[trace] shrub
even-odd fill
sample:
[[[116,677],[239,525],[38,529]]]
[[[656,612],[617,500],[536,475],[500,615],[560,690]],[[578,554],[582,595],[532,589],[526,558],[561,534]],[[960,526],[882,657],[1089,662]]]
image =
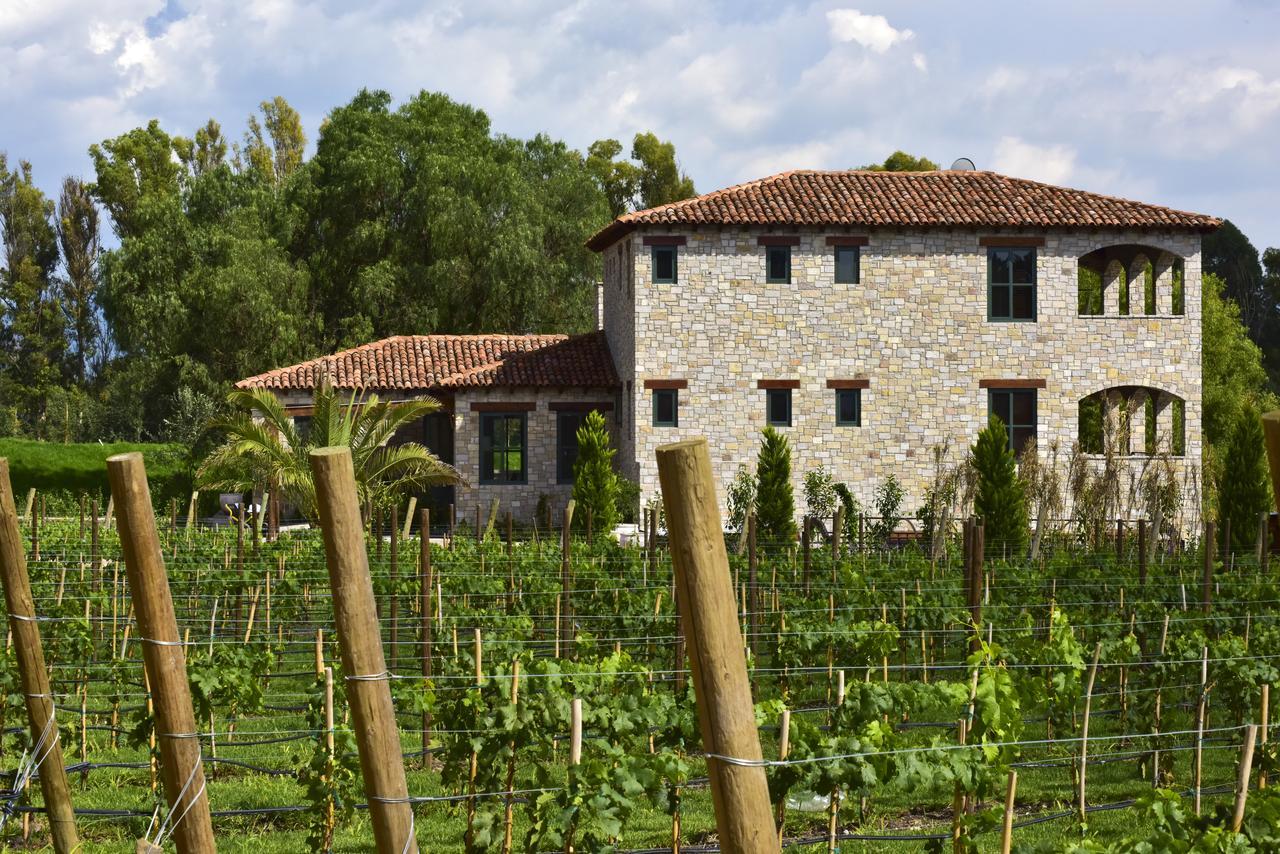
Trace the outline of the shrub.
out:
[[[577,432],[578,456],[574,466],[573,498],[576,504],[575,518],[579,518],[584,526],[589,512],[595,532],[611,533],[618,521],[618,477],[613,468],[615,450],[611,448],[608,430],[603,415],[594,410],[587,414]]]
[[[638,523],[640,517],[641,489],[638,482],[619,476],[617,480],[618,488],[617,502],[621,523]]]
[[[872,539],[882,547],[886,545],[901,519],[901,506],[904,495],[904,490],[891,472],[886,480],[876,489],[874,500],[878,519],[871,531]]]
[[[863,509],[859,501],[854,497],[846,484],[841,482],[834,485],[834,490],[844,510],[844,539],[846,543],[853,544],[856,539],[859,519],[863,513]]]
[[[987,426],[980,432],[970,452],[970,460],[977,478],[977,489],[974,505],[975,514],[983,520],[986,552],[992,555],[1008,554],[1019,555],[1027,548],[1029,524],[1024,483],[1018,478],[1015,455],[1008,445],[1008,433],[1003,421],[993,414]]]
[[[785,436],[770,427],[766,427],[763,432],[762,443],[757,462],[757,491],[756,510],[758,534],[765,542],[774,542],[785,545],[794,542],[796,535],[794,494],[791,483],[791,462],[789,444]]]
[[[833,477],[823,466],[820,465],[815,469],[809,471],[804,475],[803,486],[807,512],[811,516],[821,518],[829,517],[833,515],[837,497]]]
[[[1260,418],[1252,406],[1246,405],[1234,427],[1227,446],[1219,491],[1219,537],[1225,548],[1244,549],[1251,547],[1256,538],[1259,513],[1268,509],[1268,473],[1264,456],[1263,435]],[[1225,543],[1227,522],[1231,530],[1231,543]]]
[[[726,502],[728,513],[728,526],[730,530],[739,533],[745,533],[748,516],[754,511],[757,497],[757,486],[755,477],[744,465],[740,465],[727,489]]]
[[[28,489],[33,487],[42,492],[63,491],[75,495],[87,493],[105,498],[109,491],[106,472],[106,459],[113,455],[136,451],[144,453],[151,494],[156,506],[162,506],[172,499],[178,499],[184,506],[192,490],[192,474],[188,465],[186,449],[181,445],[163,444],[116,443],[111,444],[91,443],[76,444],[50,443],[26,439],[2,439],[0,443],[0,457],[8,457],[11,481],[16,495],[23,496]]]

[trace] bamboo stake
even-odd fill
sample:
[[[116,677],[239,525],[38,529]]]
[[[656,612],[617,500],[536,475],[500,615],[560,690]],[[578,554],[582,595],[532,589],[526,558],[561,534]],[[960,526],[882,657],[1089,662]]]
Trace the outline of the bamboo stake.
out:
[[[382,651],[375,602],[364,541],[351,454],[347,447],[316,449],[310,455],[333,598],[334,620],[341,648],[348,697],[376,844],[380,851],[417,852],[399,735],[389,688],[386,661]]]
[[[10,634],[15,638],[16,657],[33,744],[40,745],[35,756],[53,844],[58,854],[70,854],[79,844],[52,697],[19,528],[7,459],[0,456],[0,578],[3,582]]]
[[[166,798],[170,807],[172,837],[180,854],[204,854],[215,851],[210,812],[186,668],[184,648],[180,642],[142,455],[137,452],[108,457],[107,468],[113,500],[120,501],[119,525],[122,550],[135,607],[146,670],[150,677]]]
[[[719,756],[758,762],[762,758],[741,636],[733,606],[733,593],[707,443],[701,438],[660,447],[656,454],[671,543],[671,553],[683,617],[703,740],[721,848],[741,854],[780,851],[778,839],[772,823],[768,789],[763,767],[724,762]]]

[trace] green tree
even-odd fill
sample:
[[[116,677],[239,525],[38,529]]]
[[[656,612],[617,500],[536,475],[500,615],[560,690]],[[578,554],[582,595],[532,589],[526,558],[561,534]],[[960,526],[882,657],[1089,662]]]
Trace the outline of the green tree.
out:
[[[1216,274],[1205,274],[1202,280],[1202,333],[1203,427],[1205,439],[1211,448],[1219,448],[1226,444],[1247,403],[1261,409],[1273,407],[1274,399],[1267,389],[1267,375],[1262,362],[1262,352],[1250,338],[1240,319],[1238,306],[1233,302],[1223,298],[1224,282]]]
[[[627,160],[619,160],[623,148],[620,142],[614,139],[602,139],[592,143],[587,151],[586,167],[606,197],[610,218],[616,218],[631,210],[638,190],[641,170],[637,165]]]
[[[927,158],[914,156],[898,149],[886,158],[884,162],[879,164],[874,163],[859,167],[863,170],[872,171],[904,172],[915,171],[933,171],[939,169],[939,165]]]
[[[680,170],[673,142],[659,140],[653,132],[637,133],[633,140],[631,156],[640,166],[638,189],[640,203],[645,209],[692,197],[696,192],[692,179]]]
[[[791,475],[791,455],[787,438],[769,425],[762,433],[762,442],[757,461],[757,487],[755,507],[758,537],[765,542],[787,546],[796,539],[795,506]]]
[[[387,444],[400,429],[439,409],[439,403],[430,398],[394,403],[374,396],[361,397],[353,392],[345,402],[327,381],[314,391],[311,427],[304,437],[273,392],[261,389],[233,391],[226,400],[232,413],[228,418],[212,422],[209,428],[225,433],[227,439],[210,453],[196,473],[202,488],[244,492],[267,484],[313,524],[317,518],[315,489],[309,458],[312,449],[343,445],[351,450],[360,501],[382,505],[407,490],[459,483],[458,474],[419,443]]]
[[[0,154],[0,236],[3,246],[3,265],[0,269],[0,343],[4,344],[0,361],[0,396],[17,409],[30,429],[44,416],[46,396],[60,381],[66,343],[59,293],[54,274],[58,259],[58,244],[53,222],[54,204],[33,184],[31,163],[23,161],[12,171],[7,168],[7,160]]]
[[[585,527],[587,511],[590,512],[594,531],[607,535],[612,532],[618,521],[618,507],[619,481],[613,466],[614,449],[610,447],[610,437],[605,420],[599,411],[593,410],[584,418],[577,432],[578,456],[574,466],[573,498],[577,508],[575,516]]]
[[[1220,538],[1225,539],[1226,522],[1231,526],[1231,543],[1224,545],[1237,550],[1250,548],[1256,539],[1258,515],[1269,508],[1268,468],[1266,464],[1261,419],[1250,404],[1245,404],[1235,424],[1224,454],[1222,476],[1218,491],[1219,521]]]
[[[1028,512],[1024,485],[1018,475],[1016,459],[1009,445],[1009,434],[1003,421],[997,415],[992,415],[987,425],[979,434],[970,451],[970,464],[976,477],[974,513],[983,520],[986,551],[992,555],[1021,556],[1027,547],[1029,534]]]
[[[98,267],[101,248],[99,220],[97,208],[87,186],[77,178],[67,177],[63,182],[58,204],[57,235],[65,272],[61,285],[61,307],[65,317],[71,346],[72,379],[83,387],[100,366],[99,359],[102,353],[102,338],[97,305]]]

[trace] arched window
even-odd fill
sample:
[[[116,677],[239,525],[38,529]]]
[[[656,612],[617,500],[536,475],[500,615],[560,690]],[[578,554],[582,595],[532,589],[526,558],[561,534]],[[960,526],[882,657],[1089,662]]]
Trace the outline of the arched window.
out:
[[[1185,272],[1183,259],[1156,247],[1133,244],[1123,244],[1096,249],[1079,258],[1077,270],[1078,314],[1082,316],[1099,316],[1158,315],[1168,312],[1174,315],[1183,315],[1185,310],[1184,278]]]
[[[1082,453],[1098,455],[1109,453],[1117,456],[1169,454],[1173,456],[1185,456],[1185,401],[1174,394],[1156,388],[1136,386],[1121,386],[1102,390],[1078,400],[1078,445]]]

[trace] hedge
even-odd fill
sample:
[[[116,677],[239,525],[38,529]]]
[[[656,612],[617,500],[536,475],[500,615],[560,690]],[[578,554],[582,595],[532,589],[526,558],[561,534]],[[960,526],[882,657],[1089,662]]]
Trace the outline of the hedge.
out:
[[[105,497],[109,491],[105,462],[112,455],[139,450],[144,456],[153,501],[159,506],[174,497],[184,503],[192,490],[192,476],[186,447],[176,444],[130,443],[80,443],[64,444],[25,439],[0,439],[0,457],[8,458],[12,487],[20,500],[32,486],[42,492],[75,495],[85,493]]]

